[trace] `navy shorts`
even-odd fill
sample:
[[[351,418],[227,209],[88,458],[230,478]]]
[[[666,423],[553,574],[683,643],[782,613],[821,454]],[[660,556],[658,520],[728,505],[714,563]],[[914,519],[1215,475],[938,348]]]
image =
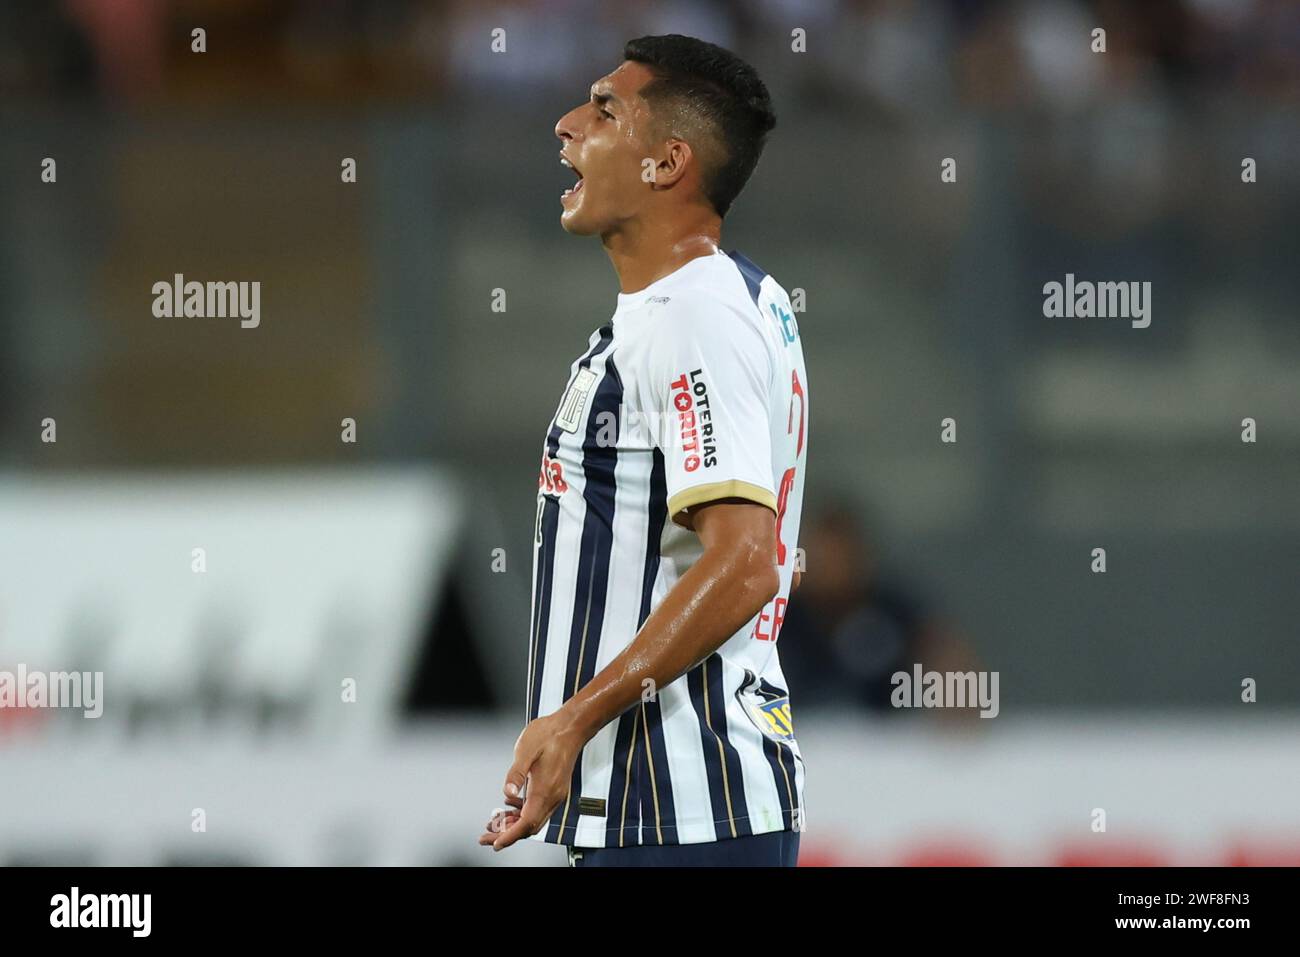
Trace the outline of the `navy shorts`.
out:
[[[704,843],[677,845],[646,845],[599,848],[568,847],[569,865],[577,867],[672,867],[694,866],[717,867],[796,867],[800,834],[795,831],[779,831],[758,835],[740,837]]]

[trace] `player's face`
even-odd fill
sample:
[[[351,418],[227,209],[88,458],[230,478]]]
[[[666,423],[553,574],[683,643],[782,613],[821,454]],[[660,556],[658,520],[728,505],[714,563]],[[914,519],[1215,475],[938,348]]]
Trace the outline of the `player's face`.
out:
[[[650,125],[649,106],[637,93],[653,76],[644,65],[628,61],[592,85],[590,99],[561,118],[554,129],[562,143],[561,156],[579,178],[561,197],[562,209],[561,224],[566,231],[579,235],[602,235],[617,228],[619,224],[637,215],[651,196],[650,185],[642,179],[643,161],[647,158],[646,135]]]

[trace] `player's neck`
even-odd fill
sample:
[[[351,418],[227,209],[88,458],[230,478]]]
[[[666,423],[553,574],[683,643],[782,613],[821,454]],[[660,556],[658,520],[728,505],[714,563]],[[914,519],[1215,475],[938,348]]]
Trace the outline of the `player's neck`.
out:
[[[647,224],[639,221],[626,222],[619,230],[602,236],[602,242],[619,278],[621,292],[626,294],[638,292],[696,258],[717,253],[720,246],[721,219],[711,213],[686,223]]]

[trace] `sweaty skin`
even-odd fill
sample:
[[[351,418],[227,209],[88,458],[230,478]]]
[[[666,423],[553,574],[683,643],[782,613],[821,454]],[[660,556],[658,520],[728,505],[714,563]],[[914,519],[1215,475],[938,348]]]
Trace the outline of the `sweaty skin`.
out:
[[[558,711],[530,722],[517,741],[503,790],[506,801],[516,812],[495,817],[478,841],[500,850],[538,831],[567,797],[573,770],[583,746],[604,726],[641,699],[644,687],[663,688],[709,655],[759,612],[778,591],[775,514],[764,505],[725,499],[692,509],[692,518],[705,551],[671,589],[631,643]]]
[[[499,851],[540,830],[568,796],[574,766],[585,744],[603,727],[641,699],[645,688],[663,688],[712,653],[764,607],[779,590],[776,550],[776,515],[769,507],[737,499],[726,499],[693,507],[685,518],[700,539],[704,552],[653,611],[631,643],[557,711],[530,722],[518,738],[503,790],[508,807],[495,811],[478,842]],[[653,76],[645,65],[628,61],[591,86],[591,98],[562,117],[554,129],[563,144],[561,154],[581,178],[581,187],[563,196],[561,224],[570,234],[599,235],[625,294],[638,291],[700,256],[714,254],[720,243],[721,220],[703,193],[701,159],[713,145],[700,140],[698,149],[676,134],[674,122],[689,125],[689,118],[656,117],[639,92]]]

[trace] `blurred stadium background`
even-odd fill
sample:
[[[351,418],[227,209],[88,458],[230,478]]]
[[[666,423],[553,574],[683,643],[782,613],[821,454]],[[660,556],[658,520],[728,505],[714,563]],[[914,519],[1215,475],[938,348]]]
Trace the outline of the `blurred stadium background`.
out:
[[[807,296],[800,321],[815,400],[805,583],[781,642],[810,781],[803,863],[1300,863],[1300,325],[1300,5],[1282,0],[848,2],[844,0],[438,3],[413,0],[19,0],[0,8],[0,668],[104,671],[104,717],[0,709],[0,863],[563,863],[554,847],[492,855],[473,843],[498,794],[522,714],[535,473],[541,440],[569,362],[611,310],[617,286],[598,244],[561,233],[554,122],[639,34],[681,32],[720,42],[753,60],[775,95],[780,125],[723,238]],[[913,662],[998,671],[998,718],[889,709],[888,674]],[[1041,286],[1065,276],[1153,282],[1153,323],[1044,319]],[[173,277],[262,282],[262,322],[153,318],[151,285]],[[340,183],[342,158],[357,159],[358,183]],[[942,418],[957,420],[957,444],[938,441]],[[1092,548],[1107,548],[1108,573],[1090,572]],[[957,183],[940,183],[942,158],[957,159]],[[342,418],[357,420],[356,444],[339,441]],[[57,184],[40,181],[43,158],[57,159]],[[1258,421],[1258,443],[1240,441],[1244,417]],[[1242,158],[1258,162],[1258,183],[1241,182]],[[1090,52],[1092,28],[1106,29],[1107,52]],[[207,53],[190,52],[193,28],[206,29]],[[1258,702],[1241,703],[1244,678],[1258,681]],[[1093,808],[1107,810],[1107,832],[1092,833]],[[207,572],[191,572],[194,547],[206,549]],[[793,29],[806,30],[807,53],[791,52]]]

